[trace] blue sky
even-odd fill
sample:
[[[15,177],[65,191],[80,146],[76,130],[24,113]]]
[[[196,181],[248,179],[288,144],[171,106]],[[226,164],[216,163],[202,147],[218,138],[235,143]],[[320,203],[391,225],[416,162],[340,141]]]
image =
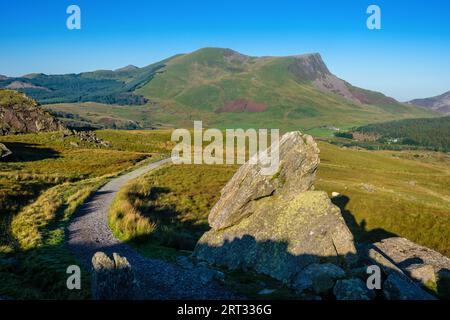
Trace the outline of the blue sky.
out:
[[[114,69],[130,64],[144,66],[178,53],[189,52],[205,46],[228,47],[248,55],[290,55],[311,52],[319,52],[333,73],[355,85],[369,89],[377,90],[401,100],[437,95],[450,90],[450,0],[409,0],[382,1],[376,0],[320,1],[285,0],[269,1],[215,1],[89,0],[16,0],[0,2],[0,74],[15,76],[36,72],[51,74],[74,73],[99,69]],[[66,26],[66,8],[72,4],[80,6],[82,13],[82,30],[68,30]],[[371,4],[379,5],[382,13],[382,30],[369,30],[366,26],[366,9]]]

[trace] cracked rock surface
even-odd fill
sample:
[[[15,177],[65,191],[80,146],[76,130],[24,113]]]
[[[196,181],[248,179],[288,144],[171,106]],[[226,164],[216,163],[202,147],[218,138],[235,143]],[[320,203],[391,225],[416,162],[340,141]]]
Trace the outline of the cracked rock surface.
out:
[[[252,270],[265,274],[289,284],[294,287],[296,276],[308,265],[327,262],[350,265],[357,259],[353,236],[346,225],[339,209],[330,200],[326,192],[312,191],[317,167],[319,163],[319,149],[311,136],[295,132],[284,134],[280,141],[280,162],[277,172],[270,176],[261,174],[261,167],[246,162],[224,188],[220,199],[212,210],[209,219],[211,230],[204,234],[198,243],[194,252],[195,258],[206,261],[210,264],[225,266],[232,269]]]

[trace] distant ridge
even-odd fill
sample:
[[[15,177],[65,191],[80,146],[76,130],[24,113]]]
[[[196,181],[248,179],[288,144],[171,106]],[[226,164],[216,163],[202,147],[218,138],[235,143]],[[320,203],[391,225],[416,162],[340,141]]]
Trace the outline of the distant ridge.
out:
[[[144,117],[161,126],[179,126],[192,125],[192,119],[204,120],[205,126],[227,127],[242,126],[289,129],[351,126],[396,119],[428,117],[435,113],[409,104],[401,103],[381,93],[359,88],[338,77],[331,72],[319,53],[311,53],[287,56],[267,56],[257,57],[243,54],[231,49],[207,47],[189,53],[176,55],[142,68],[131,65],[115,70],[100,70],[78,74],[56,75],[33,74],[23,77],[0,80],[0,88],[12,88],[25,93],[43,104],[95,102],[112,105],[145,105],[149,108]]]
[[[128,66],[114,70],[116,72],[124,72],[131,71],[139,69],[137,66],[132,65],[128,65]]]
[[[32,79],[43,76],[46,76],[46,74],[40,73],[31,73],[29,74],[24,75],[20,78],[31,79]]]
[[[450,91],[447,92],[442,94],[434,97],[419,99],[415,99],[408,102],[410,104],[418,106],[435,111],[441,113],[448,115],[450,115]]]

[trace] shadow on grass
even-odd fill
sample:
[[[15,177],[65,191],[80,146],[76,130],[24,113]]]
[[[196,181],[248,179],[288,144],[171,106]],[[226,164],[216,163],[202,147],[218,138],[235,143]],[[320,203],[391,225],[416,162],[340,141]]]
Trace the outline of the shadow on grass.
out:
[[[23,143],[13,142],[5,142],[4,144],[11,150],[12,154],[1,161],[4,162],[25,162],[38,161],[48,159],[54,159],[58,158],[60,153],[54,149],[41,147],[36,144]]]
[[[159,204],[158,200],[161,195],[170,193],[171,189],[164,187],[152,187],[146,196],[140,193],[131,193],[129,197],[139,200],[143,205],[138,208],[139,212],[157,225],[156,231],[152,234],[147,236],[135,237],[131,241],[139,244],[151,240],[157,240],[161,245],[180,250],[185,250],[192,251],[200,238],[209,228],[208,223],[200,223],[191,219],[185,219],[183,212],[178,211],[176,206],[172,204]]]
[[[54,185],[55,184],[42,181],[21,181],[20,191],[10,190],[8,193],[7,197],[0,197],[0,246],[10,246],[13,248],[17,248],[18,246],[17,242],[11,233],[10,225],[11,225],[13,217],[17,214],[26,206],[37,199],[41,193]]]
[[[396,234],[380,228],[373,229],[371,230],[367,230],[366,225],[366,221],[363,219],[359,225],[351,211],[346,208],[351,198],[344,195],[339,196],[331,199],[333,203],[339,207],[346,223],[354,237],[356,242],[369,244],[378,242],[384,239],[399,236]],[[441,298],[450,299],[450,270],[443,268],[437,273],[437,286],[434,291]],[[389,257],[384,254],[383,252],[372,246],[376,251],[393,264],[396,265],[408,275],[407,268],[414,265],[420,265],[424,263],[422,259],[418,257],[409,258],[397,264]]]
[[[284,241],[258,241],[251,235],[227,240],[219,246],[211,246],[207,244],[197,244],[198,240],[209,227],[206,223],[196,224],[194,220],[183,220],[183,212],[179,212],[174,204],[165,205],[158,202],[161,196],[171,192],[170,188],[160,187],[152,187],[147,194],[137,193],[130,195],[140,204],[139,211],[158,225],[157,231],[149,236],[131,238],[128,244],[124,243],[104,247],[100,245],[95,248],[83,247],[82,243],[77,250],[84,251],[89,250],[89,258],[97,251],[103,251],[109,254],[116,252],[128,258],[131,264],[141,264],[142,262],[135,253],[130,252],[129,243],[142,243],[157,242],[163,247],[178,250],[187,250],[191,251],[196,247],[196,256],[212,265],[220,266],[236,271],[241,275],[239,281],[243,281],[248,275],[250,283],[252,272],[266,275],[274,279],[293,279],[299,271],[312,263],[331,262],[340,265],[344,268],[351,269],[357,266],[365,266],[373,264],[362,251],[374,246],[367,245],[357,255],[351,254],[344,256],[322,256],[307,254],[293,255],[288,249],[288,243]],[[380,240],[397,235],[382,229],[367,230],[365,222],[358,224],[350,211],[346,207],[350,199],[342,195],[333,201],[341,210],[347,224],[354,235],[355,247],[360,247],[356,244],[362,240],[367,242]],[[149,280],[155,282],[155,286],[163,286],[160,282],[165,280],[156,277]],[[442,292],[445,285],[441,280],[438,284],[438,293]],[[358,260],[355,266],[350,264],[351,260]],[[385,268],[388,273],[398,271]],[[332,298],[330,291],[324,297]],[[404,263],[414,263],[414,261],[404,261]],[[363,281],[366,275],[361,275]],[[289,290],[288,295],[293,293]],[[178,251],[180,256],[182,251]]]
[[[230,261],[235,261],[234,269],[245,273],[252,270],[277,279],[285,276],[286,270],[293,269],[298,271],[311,263],[328,261],[348,267],[345,261],[352,259],[351,255],[335,257],[330,257],[304,254],[300,255],[294,255],[289,252],[287,242],[279,241],[258,241],[249,234],[244,237],[226,241],[219,247],[213,247],[202,244],[197,245],[197,253],[203,250],[209,254],[204,254],[202,258],[215,265],[230,266]],[[21,277],[44,293],[46,297],[77,298],[76,294],[72,297],[65,287],[66,274],[64,269],[73,262],[71,255],[64,246],[54,245],[31,250],[22,254],[24,258],[20,268],[15,271]],[[172,229],[164,237],[173,236],[177,238],[176,243],[169,243],[165,245],[175,248],[187,246],[191,248],[191,240],[195,243],[207,228],[206,224],[196,225],[189,221],[183,221],[174,206],[158,206],[155,202],[159,196],[170,191],[168,188],[153,188],[145,199],[152,199],[152,206],[148,207],[147,215]],[[161,293],[161,297],[167,296],[171,297],[192,298],[189,294],[193,294],[201,296],[201,292],[192,292],[187,284],[191,282],[200,282],[199,276],[170,265],[154,264],[164,268],[164,273],[156,271],[141,276],[146,277],[146,282],[153,285],[152,290],[169,290],[170,294]],[[109,254],[116,252],[128,258],[132,266],[142,265],[142,258],[135,254],[127,244],[121,243],[111,246],[102,246],[101,242],[95,245],[79,243],[73,249],[78,252],[83,252],[83,256],[87,258],[84,262],[85,270],[89,270],[91,257],[98,251],[103,251]],[[353,230],[361,233],[366,232],[364,224],[362,227],[355,223],[355,219],[349,219],[350,212],[342,211],[347,223],[354,223]],[[186,272],[185,276],[179,279],[182,283],[176,285],[161,276],[169,276],[173,271],[175,276],[180,272]],[[61,221],[62,216],[60,211],[50,225],[50,229],[55,229]],[[191,235],[188,241],[179,235],[182,231]],[[82,211],[73,217],[89,214],[89,211]],[[383,234],[379,231],[372,236],[388,235],[385,231]],[[324,298],[332,298],[331,293],[325,293]],[[204,286],[198,286],[200,291],[204,289],[209,290]],[[89,281],[85,279],[82,287],[86,288],[85,284]],[[346,205],[349,198],[341,203]],[[181,292],[171,292],[175,288]],[[295,274],[291,274],[287,277],[295,277]],[[82,273],[86,275],[90,275],[87,271]],[[442,282],[437,288],[443,287]],[[269,255],[270,259],[263,259]],[[82,298],[81,293],[78,298]]]
[[[366,225],[366,221],[363,219],[359,225],[351,211],[346,208],[350,200],[350,198],[344,195],[340,195],[340,196],[332,198],[331,200],[334,204],[340,208],[343,217],[348,227],[352,233],[356,241],[362,243],[373,243],[378,242],[384,239],[392,237],[398,237],[395,233],[390,232],[381,228],[371,229],[373,230],[367,230]]]

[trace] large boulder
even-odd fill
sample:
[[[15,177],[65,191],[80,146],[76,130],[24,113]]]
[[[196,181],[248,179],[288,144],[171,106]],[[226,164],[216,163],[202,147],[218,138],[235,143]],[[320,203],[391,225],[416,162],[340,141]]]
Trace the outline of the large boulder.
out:
[[[235,224],[244,218],[252,214],[254,210],[253,205],[257,203],[259,199],[275,195],[282,195],[284,200],[288,201],[294,198],[300,193],[312,189],[315,178],[315,173],[319,164],[319,150],[316,143],[310,135],[303,135],[299,132],[291,132],[284,135],[281,139],[279,145],[279,157],[280,163],[277,172],[273,175],[265,175],[261,173],[262,165],[248,162],[242,166],[226,185],[221,192],[221,197],[209,214],[209,224],[214,229],[222,229]]]
[[[280,164],[277,172],[270,176],[262,175],[260,165],[244,164],[224,188],[220,199],[211,212],[209,220],[212,229],[203,235],[197,244],[194,253],[194,257],[212,264],[225,266],[231,269],[253,270],[273,277],[293,286],[297,275],[310,264],[331,262],[337,265],[350,265],[356,261],[356,251],[352,235],[346,225],[338,207],[333,204],[325,192],[312,191],[316,170],[319,163],[319,150],[313,138],[294,131],[283,136],[280,141]]]

